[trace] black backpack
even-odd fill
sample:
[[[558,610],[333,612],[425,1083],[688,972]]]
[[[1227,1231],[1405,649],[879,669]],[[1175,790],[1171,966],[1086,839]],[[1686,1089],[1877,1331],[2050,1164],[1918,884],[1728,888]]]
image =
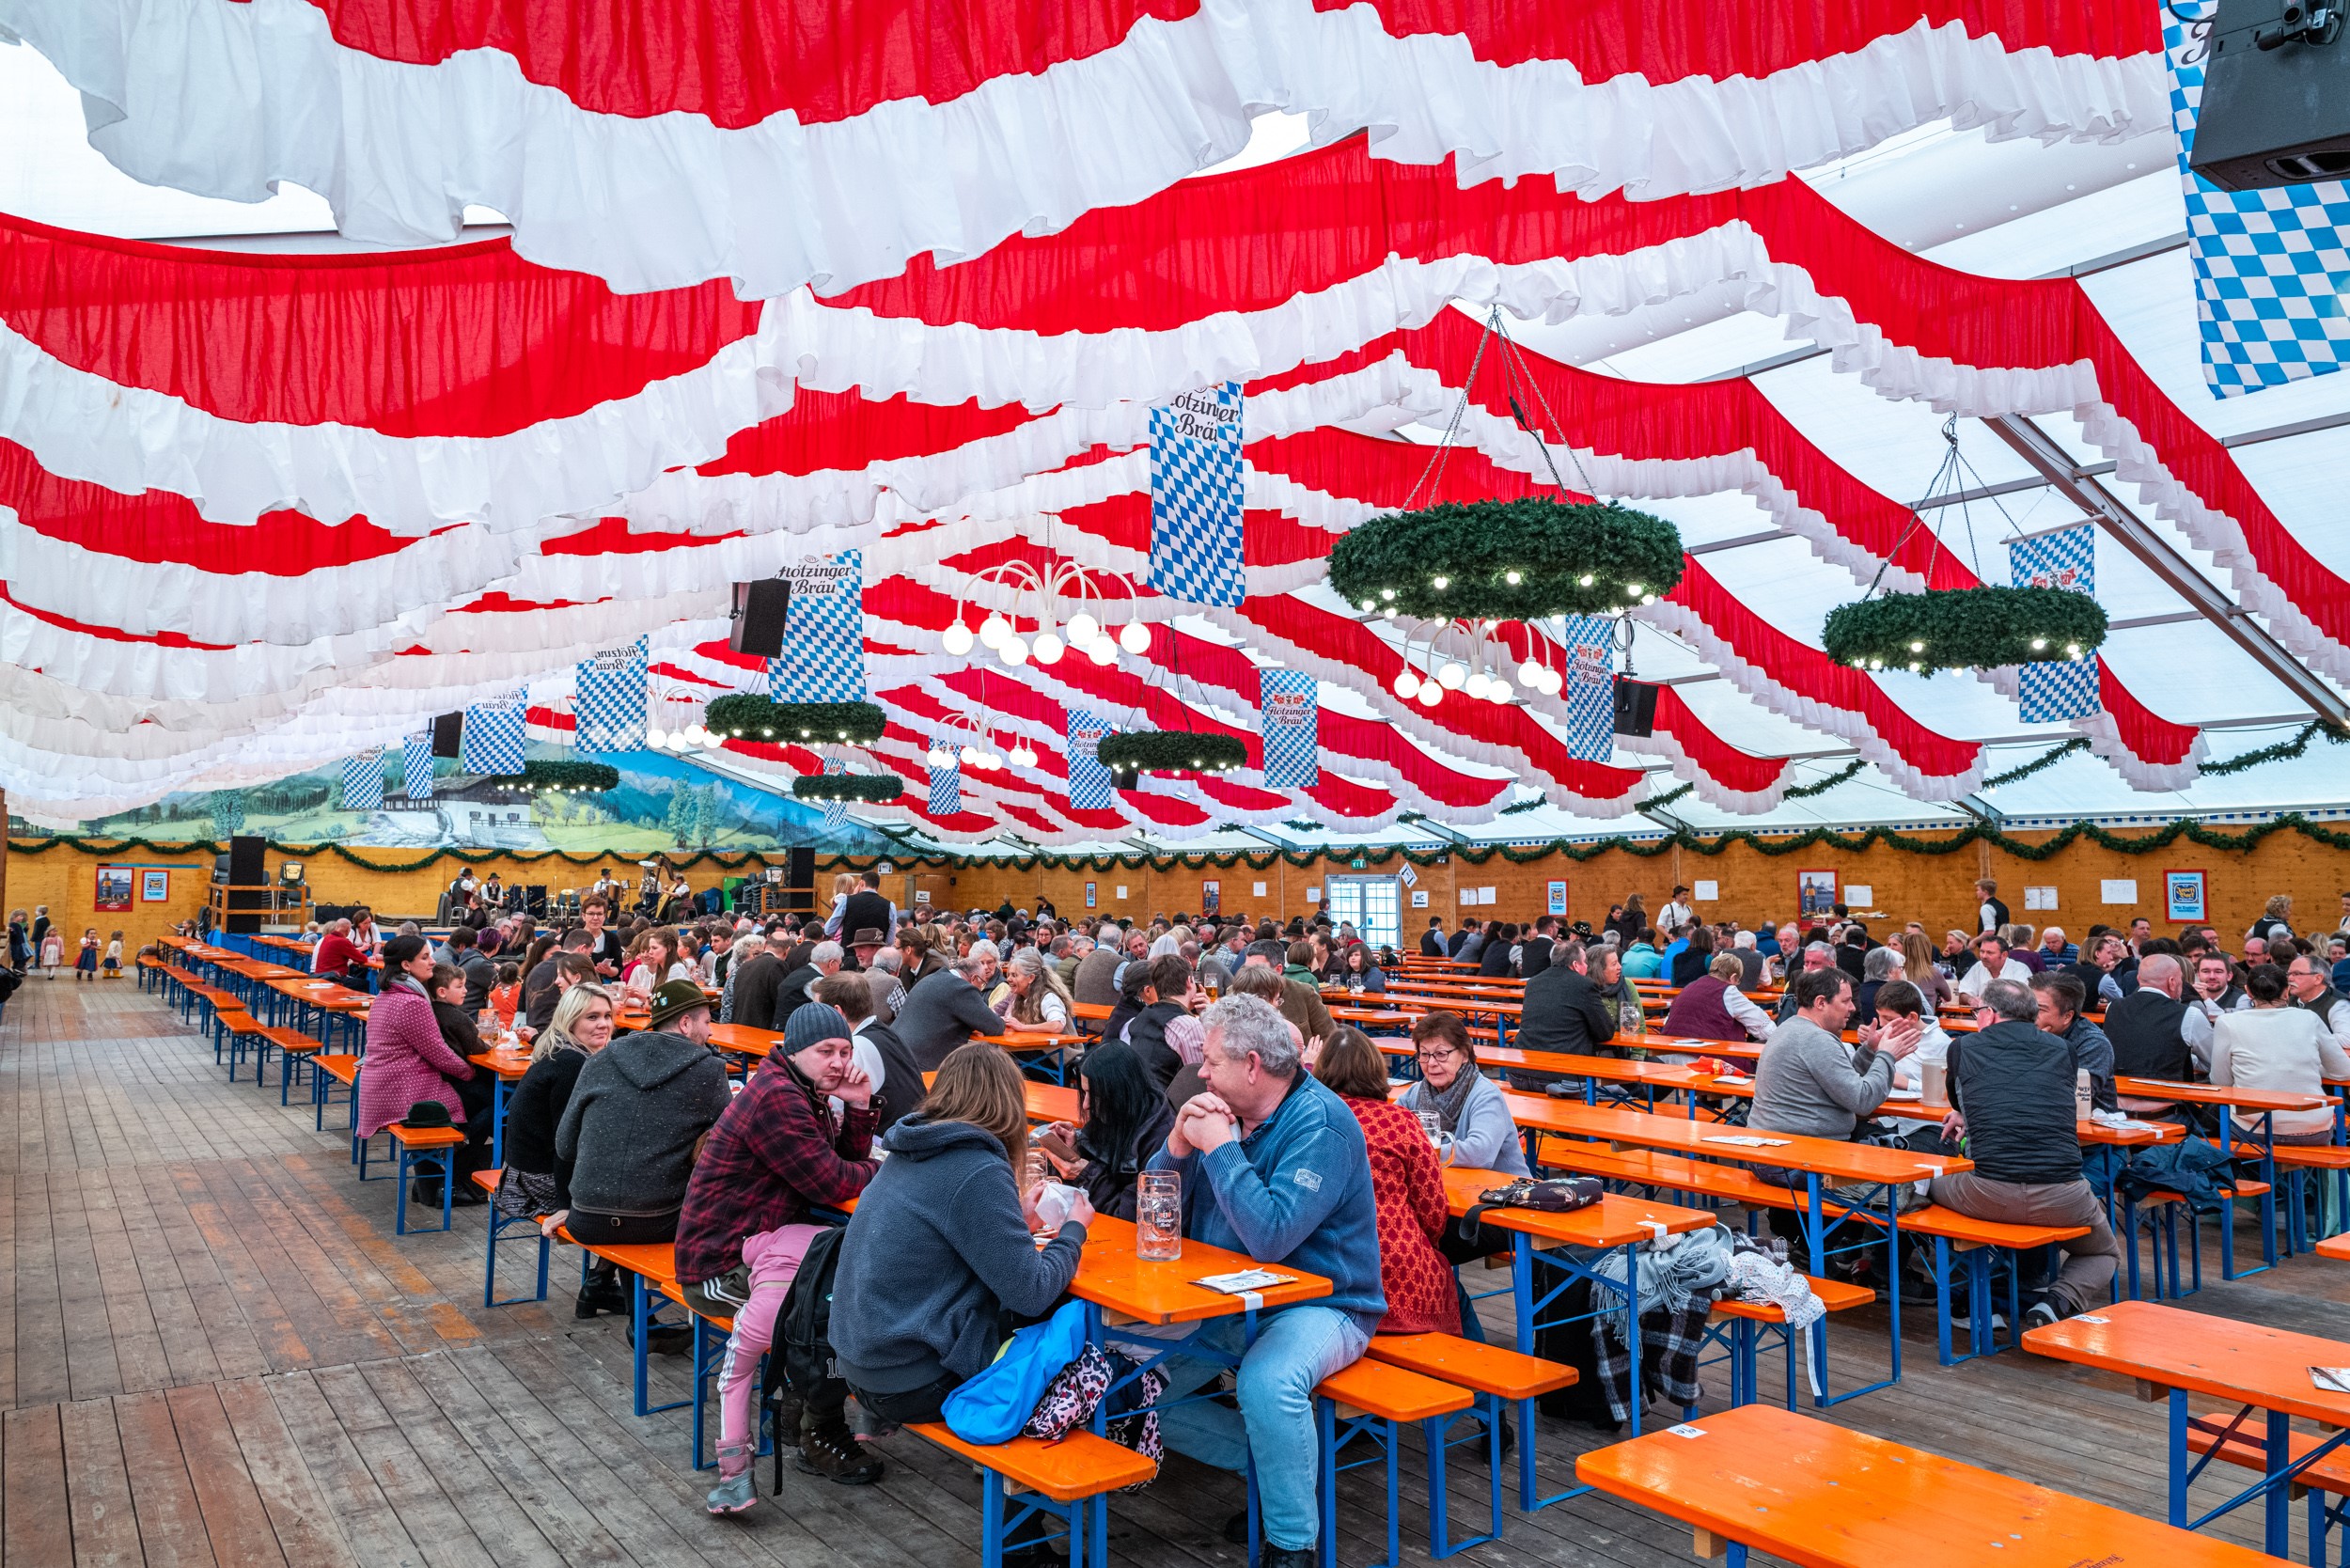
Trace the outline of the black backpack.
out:
[[[807,1403],[821,1387],[837,1379],[828,1333],[838,1251],[845,1227],[828,1227],[809,1243],[777,1319],[776,1338],[768,1362],[767,1384],[787,1387],[799,1401]]]

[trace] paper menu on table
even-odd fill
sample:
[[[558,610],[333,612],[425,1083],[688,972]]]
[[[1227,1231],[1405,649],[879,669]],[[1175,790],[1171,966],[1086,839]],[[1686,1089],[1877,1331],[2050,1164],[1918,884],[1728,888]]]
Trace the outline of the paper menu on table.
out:
[[[1258,1268],[1197,1278],[1193,1282],[1202,1287],[1230,1294],[1259,1292],[1272,1286],[1295,1282],[1297,1277]]]

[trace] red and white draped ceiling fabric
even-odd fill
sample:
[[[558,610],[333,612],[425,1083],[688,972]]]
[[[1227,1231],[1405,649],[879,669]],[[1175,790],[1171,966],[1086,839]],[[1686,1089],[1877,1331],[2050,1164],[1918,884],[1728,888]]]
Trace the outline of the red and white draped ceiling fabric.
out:
[[[1147,196],[1244,149],[1253,114],[1273,108],[1308,115],[1319,141],[1371,127],[1380,157],[1425,165],[1457,155],[1469,180],[1537,176],[1587,198],[1622,190],[1642,199],[1758,185],[1942,118],[2005,137],[2115,139],[2167,128],[2169,109],[2154,12],[2140,0],[1814,0],[1744,6],[1684,0],[0,0],[0,25],[35,44],[84,95],[94,146],[142,181],[252,201],[284,180],[326,196],[346,233],[380,244],[424,244],[453,239],[468,203],[508,215],[523,255],[641,292],[730,277],[747,298],[885,279],[920,255],[952,262]]]
[[[817,549],[866,549],[869,673],[894,728],[871,754],[917,786],[940,718],[980,706],[1040,760],[967,776],[954,820],[890,807],[942,837],[1085,841],[1299,817],[1369,829],[1407,809],[1482,823],[1525,782],[1586,817],[1632,810],[1641,774],[1567,757],[1560,698],[1424,706],[1394,698],[1395,648],[1311,592],[1333,538],[1409,494],[1426,450],[1357,432],[1445,416],[1459,398],[1480,329],[1449,301],[1562,321],[1732,290],[1880,396],[1972,416],[2063,412],[2304,658],[2350,680],[2350,590],[2279,523],[2224,448],[2165,398],[2075,283],[1988,280],[1919,260],[1780,173],[1941,116],[2046,138],[2167,131],[2152,18],[2139,7],[1858,0],[1741,13],[1613,0],[1530,24],[1521,8],[1425,0],[845,6],[784,37],[759,8],[428,0],[0,0],[0,18],[122,117],[95,139],[142,178],[242,196],[282,176],[328,191],[353,233],[429,238],[468,199],[514,214],[517,241],[366,257],[232,256],[110,241],[0,219],[0,778],[15,800],[116,809],[179,789],[259,781],[394,740],[427,715],[530,683],[540,724],[559,732],[574,660],[638,635],[682,693],[760,686],[721,642],[728,585]],[[1556,453],[1601,493],[1635,501],[1738,493],[1853,584],[1966,586],[1970,571],[1790,425],[1748,382],[1664,386],[1604,378],[1530,355]],[[1676,592],[1642,612],[1773,713],[1856,751],[1920,800],[1956,799],[1986,772],[1981,745],[1935,731],[1692,560]],[[1147,588],[1149,403],[1226,376],[1247,385],[1246,603],[1230,611],[1173,604]],[[980,674],[938,646],[958,599],[1014,611],[972,574],[1011,557],[1085,565],[1138,604],[1148,652]],[[1065,704],[1241,734],[1251,764],[1221,779],[1149,778],[1109,813],[1072,808],[1062,750]],[[1275,793],[1255,782],[1255,664],[1236,644],[1355,694],[1323,708],[1324,787]],[[1730,811],[1777,806],[1788,765],[1737,750],[1668,691],[1645,754]],[[1457,497],[1549,494],[1549,468],[1489,374],[1478,383],[1443,486]],[[2203,744],[2103,670],[2104,713],[2075,726],[2133,786],[2174,790],[2194,778]],[[1386,128],[1262,166],[1176,183],[1268,104]],[[805,771],[809,754],[736,742],[746,760]],[[258,95],[190,90],[232,68]]]

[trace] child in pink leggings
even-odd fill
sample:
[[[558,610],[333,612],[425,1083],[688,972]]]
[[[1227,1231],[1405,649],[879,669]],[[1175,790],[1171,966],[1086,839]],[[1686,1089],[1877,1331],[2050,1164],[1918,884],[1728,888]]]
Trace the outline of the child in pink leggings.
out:
[[[716,1452],[722,1492],[733,1478],[746,1476],[758,1448],[753,1411],[760,1382],[760,1360],[773,1345],[776,1320],[809,1244],[821,1231],[820,1226],[792,1224],[751,1236],[743,1243],[743,1258],[748,1271],[748,1297],[733,1313],[733,1327],[717,1372],[720,1427]],[[792,1435],[777,1434],[779,1442]]]

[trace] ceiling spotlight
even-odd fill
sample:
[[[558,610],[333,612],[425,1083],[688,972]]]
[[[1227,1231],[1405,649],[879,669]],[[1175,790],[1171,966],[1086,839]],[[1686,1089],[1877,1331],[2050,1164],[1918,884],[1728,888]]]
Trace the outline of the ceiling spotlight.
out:
[[[1138,655],[1149,652],[1152,646],[1152,635],[1149,627],[1140,621],[1129,621],[1120,631],[1118,637],[1119,644],[1128,652]]]
[[[1422,682],[1417,673],[1407,666],[1399,673],[1392,683],[1392,689],[1399,698],[1408,700],[1416,696]]]
[[[1061,637],[1049,631],[1039,633],[1033,644],[1032,656],[1039,665],[1048,666],[1058,663],[1064,654],[1066,645]]]
[[[975,638],[971,629],[958,618],[944,633],[942,641],[945,651],[950,654],[959,657],[968,654],[974,646]]]
[[[1448,664],[1437,671],[1437,681],[1445,690],[1459,690],[1464,686],[1467,674],[1466,666],[1459,664]]]
[[[1088,658],[1095,665],[1106,666],[1115,664],[1118,652],[1118,645],[1111,637],[1099,636],[1090,642],[1086,651]]]
[[[1081,611],[1070,619],[1066,631],[1066,640],[1072,646],[1082,649],[1093,642],[1101,634],[1100,621],[1089,613]]]

